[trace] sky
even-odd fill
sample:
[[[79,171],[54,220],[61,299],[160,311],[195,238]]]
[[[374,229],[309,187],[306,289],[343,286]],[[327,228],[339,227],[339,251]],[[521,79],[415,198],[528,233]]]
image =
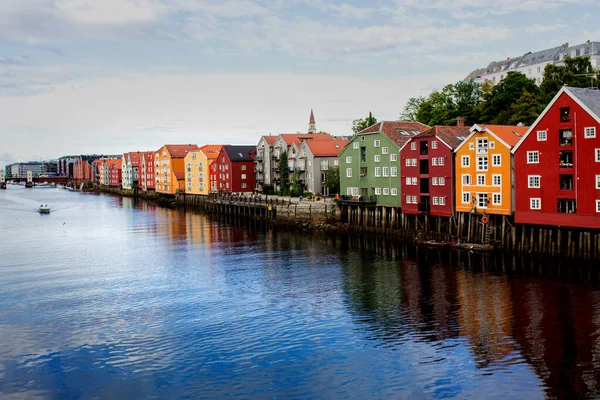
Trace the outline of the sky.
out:
[[[0,0],[0,166],[17,161],[49,159],[64,155],[155,150],[166,143],[205,143],[256,144],[262,135],[307,131],[310,109],[314,110],[317,129],[336,135],[351,135],[352,121],[372,112],[378,120],[397,120],[407,100],[463,79],[467,74],[494,61],[567,43],[577,44],[600,39],[596,16],[600,14],[600,2],[593,0],[369,0]]]

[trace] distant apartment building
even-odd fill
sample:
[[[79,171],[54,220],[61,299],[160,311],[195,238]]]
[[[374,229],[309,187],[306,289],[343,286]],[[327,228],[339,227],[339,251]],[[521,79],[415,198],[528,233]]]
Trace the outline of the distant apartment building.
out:
[[[27,178],[27,171],[31,171],[33,176],[34,177],[38,177],[43,174],[46,170],[45,163],[41,162],[24,162],[12,164],[8,166],[7,177],[18,178]]]
[[[514,57],[510,57],[504,60],[496,61],[491,62],[487,67],[475,70],[466,77],[464,81],[472,81],[483,83],[490,81],[495,84],[499,82],[511,71],[521,72],[529,78],[533,78],[539,86],[542,82],[545,68],[547,64],[564,65],[564,60],[568,57],[573,58],[581,56],[589,56],[594,69],[600,70],[600,42],[586,41],[588,42],[570,47],[568,43],[559,46],[534,52],[529,52],[519,56]]]

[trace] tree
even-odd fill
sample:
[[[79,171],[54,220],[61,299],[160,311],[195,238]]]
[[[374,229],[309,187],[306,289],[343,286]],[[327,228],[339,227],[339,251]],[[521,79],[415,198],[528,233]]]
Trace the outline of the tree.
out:
[[[417,121],[417,114],[422,103],[427,100],[423,96],[418,97],[410,98],[404,108],[400,115],[400,119],[405,120],[413,121]]]
[[[527,78],[524,74],[514,71],[510,71],[503,80],[496,84],[484,99],[481,109],[481,122],[504,125],[509,123],[512,111],[511,110],[512,105],[523,96],[524,91],[534,94],[538,94],[539,90],[534,79]]]
[[[290,187],[289,194],[292,197],[297,197],[304,193],[304,187],[305,186],[300,183],[299,174],[298,172],[294,172],[291,177],[291,183]]]
[[[355,134],[377,123],[377,118],[373,117],[371,112],[369,112],[369,114],[367,118],[363,119],[358,119],[353,121],[353,125],[352,129]]]
[[[594,70],[589,57],[577,57],[573,58],[567,57],[564,61],[564,65],[560,66],[552,64],[547,64],[544,70],[544,77],[540,86],[543,96],[544,103],[549,103],[560,89],[565,85],[575,87],[593,87],[598,88],[600,73]]]
[[[520,123],[527,125],[531,125],[537,118],[544,109],[544,104],[539,94],[530,93],[526,89],[520,98],[516,102],[512,104],[510,111],[511,111],[511,115],[508,121],[508,124],[513,125]]]
[[[280,189],[279,194],[283,196],[289,195],[289,170],[287,152],[280,152],[280,158],[277,165],[277,169],[280,181]]]
[[[331,193],[339,193],[340,187],[340,182],[339,167],[335,166],[330,168],[325,171],[325,175],[324,186],[328,188]]]

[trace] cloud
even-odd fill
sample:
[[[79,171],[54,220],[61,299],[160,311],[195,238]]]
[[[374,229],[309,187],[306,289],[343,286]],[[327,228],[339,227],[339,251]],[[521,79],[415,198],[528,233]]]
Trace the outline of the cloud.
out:
[[[525,29],[525,31],[529,34],[541,34],[551,32],[556,30],[563,29],[567,27],[567,25],[563,24],[546,25],[534,24]]]

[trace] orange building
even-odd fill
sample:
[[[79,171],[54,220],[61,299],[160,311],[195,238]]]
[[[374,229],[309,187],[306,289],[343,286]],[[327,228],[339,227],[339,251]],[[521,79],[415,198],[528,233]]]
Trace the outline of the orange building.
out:
[[[180,190],[185,191],[185,158],[189,152],[199,149],[197,145],[188,144],[190,145],[165,145],[158,150],[155,154],[155,191],[159,193],[174,194]]]
[[[471,133],[455,150],[456,157],[455,168],[456,189],[455,208],[457,212],[471,212],[502,215],[511,215],[513,210],[512,197],[512,169],[511,150],[521,139],[529,128],[525,126],[475,125],[470,129]]]
[[[186,170],[185,175],[185,193],[207,195],[211,190],[212,185],[211,185],[209,169],[211,163],[218,158],[220,152],[223,145],[218,144],[216,145],[205,145],[194,151],[189,152],[185,159],[185,166]]]

